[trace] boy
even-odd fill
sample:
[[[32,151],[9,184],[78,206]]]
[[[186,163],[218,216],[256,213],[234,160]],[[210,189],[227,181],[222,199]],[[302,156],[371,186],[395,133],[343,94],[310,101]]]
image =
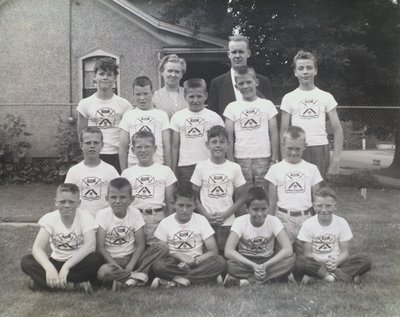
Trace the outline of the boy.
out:
[[[286,233],[280,220],[274,216],[268,215],[268,205],[266,193],[262,187],[251,187],[247,193],[246,204],[248,214],[239,217],[234,220],[225,248],[225,257],[228,259],[227,264],[227,274],[224,281],[224,286],[235,285],[244,286],[254,282],[264,283],[269,280],[274,279],[288,275],[295,265],[295,259],[290,241]],[[278,244],[278,252],[274,251],[275,239]]]
[[[223,254],[224,247],[228,236],[230,227],[235,217],[234,215],[244,203],[245,198],[246,182],[244,178],[239,165],[233,162],[227,160],[225,156],[229,146],[229,139],[228,134],[224,127],[220,126],[214,126],[207,132],[207,148],[210,150],[211,158],[197,164],[191,179],[193,186],[193,190],[200,196],[200,200],[196,208],[209,221],[216,233],[216,238],[220,254]],[[233,199],[234,194],[236,199],[235,203]]]
[[[113,86],[117,78],[118,72],[118,66],[112,58],[102,58],[96,62],[94,69],[94,80],[97,86],[97,91],[92,95],[80,101],[77,108],[78,114],[78,136],[82,130],[88,126],[95,126],[99,128],[103,131],[104,139],[104,146],[102,149],[100,158],[104,161],[112,165],[117,169],[118,173],[121,173],[118,153],[120,132],[118,126],[123,113],[131,109],[131,104],[125,99],[118,96],[113,93]]]
[[[144,222],[139,210],[129,205],[133,202],[133,198],[131,185],[127,179],[121,177],[112,180],[109,184],[106,198],[108,202],[109,207],[100,211],[97,215],[96,220],[99,227],[97,233],[97,246],[99,251],[103,256],[106,262],[98,271],[98,278],[102,280],[111,281],[117,281],[113,284],[115,289],[116,285],[133,286],[146,284],[148,280],[149,269],[155,259],[157,259],[168,254],[168,248],[162,244],[148,248],[145,252]]]
[[[100,254],[94,253],[95,249],[95,234],[96,226],[93,217],[87,213],[84,213],[77,210],[80,202],[79,193],[79,188],[74,184],[65,183],[58,186],[56,194],[55,203],[57,210],[49,213],[40,218],[39,222],[40,228],[32,248],[32,254],[24,256],[21,261],[21,268],[32,280],[30,285],[32,288],[61,289],[69,290],[76,289],[81,289],[87,292],[92,292],[92,287],[90,281],[96,280],[96,272],[103,262]],[[47,254],[49,243],[52,251],[50,257]]]
[[[183,187],[187,186],[191,187],[190,179],[197,163],[205,160],[211,156],[206,146],[206,133],[212,126],[219,125],[223,126],[224,124],[220,116],[214,112],[204,107],[207,99],[207,88],[206,83],[203,79],[197,78],[193,78],[184,82],[184,94],[188,107],[177,112],[171,117],[172,141],[172,168],[175,172],[178,179],[179,185]]]
[[[367,257],[358,255],[350,255],[349,250],[350,248],[349,243],[353,236],[349,225],[345,219],[333,214],[336,210],[337,197],[335,192],[331,189],[323,187],[315,193],[313,204],[316,215],[304,222],[301,228],[297,238],[304,242],[303,251],[299,256],[296,265],[296,270],[303,274],[325,280],[329,282],[333,282],[337,280],[348,282],[359,280],[359,276],[369,271],[371,267],[371,262]]]
[[[122,171],[123,170],[133,165],[137,164],[138,160],[134,153],[129,150],[131,137],[137,132],[143,130],[151,131],[155,135],[157,150],[154,157],[154,162],[171,166],[170,153],[170,140],[169,121],[167,113],[161,110],[154,108],[152,99],[153,95],[153,89],[151,80],[148,77],[142,76],[136,78],[133,83],[133,93],[136,105],[136,108],[125,113],[119,125],[120,131],[119,158]]]
[[[103,146],[103,135],[100,129],[93,126],[89,126],[81,131],[79,139],[80,139],[80,146],[83,152],[84,160],[70,168],[66,176],[65,183],[74,183],[79,187],[82,201],[79,208],[90,213],[95,217],[97,212],[101,209],[107,207],[107,202],[105,198],[108,184],[113,178],[119,177],[117,170],[111,165],[105,162],[100,159],[100,152]]]
[[[175,213],[162,220],[156,230],[155,237],[161,241],[168,244],[170,255],[156,261],[152,267],[153,272],[156,277],[153,281],[151,287],[153,288],[164,287],[169,288],[177,285],[188,286],[193,282],[203,282],[212,280],[216,280],[217,276],[225,270],[225,261],[223,257],[218,255],[218,251],[213,230],[205,217],[193,212],[195,208],[196,194],[188,188],[180,188],[174,192],[173,203],[175,209]]]
[[[257,97],[256,90],[258,82],[253,68],[246,66],[236,67],[235,74],[236,87],[242,95],[242,100],[233,102],[228,105],[224,112],[226,128],[228,132],[231,141],[228,154],[228,159],[235,160],[241,166],[243,174],[248,184],[265,187],[264,177],[267,172],[270,165],[278,162],[278,133],[276,116],[277,111],[274,105],[271,101]]]
[[[311,216],[312,211],[312,195],[319,187],[322,178],[318,170],[317,166],[302,160],[302,154],[306,146],[306,138],[304,130],[296,126],[290,126],[283,135],[282,146],[285,158],[280,162],[272,166],[265,177],[269,182],[270,213],[277,216],[282,222],[289,236],[291,243],[294,243],[299,230],[303,222]]]
[[[322,177],[326,180],[326,174],[338,174],[339,168],[340,156],[343,144],[343,133],[336,109],[337,104],[333,96],[327,92],[317,88],[314,83],[314,79],[317,74],[317,61],[315,56],[309,52],[300,50],[293,59],[294,73],[299,82],[299,87],[295,90],[285,95],[282,100],[281,107],[282,112],[281,123],[281,137],[288,127],[290,123],[303,128],[306,134],[307,147],[303,154],[303,159],[313,164],[317,165]],[[330,153],[325,125],[326,115],[327,113],[334,132],[334,148],[332,161],[330,164]],[[281,155],[284,156],[284,150]]]
[[[132,150],[138,159],[138,164],[124,170],[121,176],[127,178],[131,184],[135,198],[132,205],[140,210],[145,222],[144,232],[145,231],[146,244],[150,245],[155,243],[154,232],[159,222],[167,215],[171,212],[171,201],[173,192],[174,184],[177,180],[171,169],[167,166],[155,163],[153,158],[157,148],[155,144],[155,138],[153,133],[149,131],[143,130],[135,133],[132,137]]]

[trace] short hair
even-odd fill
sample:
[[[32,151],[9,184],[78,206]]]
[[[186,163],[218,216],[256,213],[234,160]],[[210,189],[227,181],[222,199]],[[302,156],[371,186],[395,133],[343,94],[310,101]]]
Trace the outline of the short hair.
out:
[[[282,140],[284,143],[287,137],[288,139],[288,137],[294,140],[303,137],[305,140],[306,136],[305,132],[301,127],[297,126],[290,126],[284,133],[282,139]]]
[[[89,126],[81,130],[79,137],[79,142],[82,143],[83,141],[83,134],[86,133],[99,134],[101,139],[101,142],[103,142],[103,135],[102,130],[95,126]]]
[[[119,74],[118,69],[119,67],[114,59],[110,57],[104,57],[106,58],[101,58],[95,63],[94,68],[94,73],[98,73],[96,72],[100,69],[104,71],[111,71],[115,74],[113,75],[117,75]]]
[[[207,141],[214,137],[220,137],[224,138],[229,141],[229,135],[225,128],[223,126],[217,125],[212,127],[211,127],[209,131],[207,133]]]
[[[328,187],[322,187],[316,191],[314,195],[314,200],[315,202],[315,197],[323,197],[321,198],[329,197],[333,198],[336,202],[337,200],[337,196],[336,192],[332,189]]]
[[[132,136],[131,140],[132,146],[133,148],[137,139],[146,139],[146,138],[151,140],[152,144],[155,145],[155,138],[154,134],[150,131],[144,130],[142,130],[137,132]]]
[[[245,42],[247,46],[248,49],[249,47],[249,42],[248,38],[240,34],[236,34],[236,35],[229,36],[229,42]]]
[[[57,193],[64,192],[68,192],[74,195],[80,195],[80,191],[78,186],[76,184],[70,183],[63,183],[58,186],[56,191]]]
[[[317,68],[317,60],[316,55],[308,51],[300,50],[299,50],[293,59],[293,63],[292,65],[295,69],[297,61],[302,59],[311,60],[315,63],[314,64],[315,68]]]
[[[173,201],[176,202],[178,198],[178,196],[181,197],[183,197],[191,199],[195,202],[196,200],[196,194],[194,190],[189,186],[184,186],[186,187],[180,186],[179,185],[173,193]]]
[[[153,86],[151,80],[146,76],[139,76],[134,79],[132,86],[133,90],[135,87],[136,86],[144,87],[146,86],[150,86],[152,92],[153,90]]]
[[[130,188],[129,189],[129,195],[132,196],[132,188],[131,184],[128,179],[127,179],[123,177],[118,177],[111,180],[108,185],[108,190],[109,192],[110,188],[114,188],[120,190],[126,187]]]
[[[185,74],[186,70],[187,67],[186,62],[183,58],[178,57],[178,55],[174,54],[170,54],[165,56],[164,56],[159,63],[159,67],[158,68],[160,73],[162,73],[164,70],[165,64],[168,62],[180,64],[182,72],[182,74]]]
[[[236,81],[238,76],[251,75],[256,81],[256,73],[253,67],[249,66],[240,66],[235,69],[235,81]]]
[[[257,187],[252,187],[248,190],[245,203],[247,208],[249,207],[254,200],[265,200],[267,203],[268,206],[268,199],[265,191],[262,187],[256,186]]]
[[[204,79],[200,78],[193,78],[186,80],[183,85],[184,87],[184,94],[186,94],[188,89],[204,88],[203,89],[206,94],[207,92],[207,85]]]

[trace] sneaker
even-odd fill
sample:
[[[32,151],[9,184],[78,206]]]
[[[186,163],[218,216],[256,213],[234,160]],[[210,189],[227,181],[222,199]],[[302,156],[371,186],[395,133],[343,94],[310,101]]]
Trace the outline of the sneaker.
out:
[[[311,277],[307,275],[304,275],[300,283],[302,285],[308,285],[311,281]]]
[[[88,281],[84,282],[83,282],[75,284],[75,289],[78,290],[83,291],[87,294],[93,294],[93,289],[91,283]]]
[[[176,284],[174,281],[170,281],[166,280],[156,277],[151,284],[150,288],[152,289],[163,288],[172,288],[176,286]]]
[[[173,278],[173,280],[178,286],[182,286],[187,287],[191,284],[190,280],[184,277],[180,276],[177,276]]]
[[[246,287],[250,285],[250,281],[247,279],[240,279],[239,282],[239,287],[241,288]]]
[[[331,273],[329,273],[325,275],[323,279],[324,279],[324,281],[328,282],[332,283],[330,282],[334,282],[336,281],[336,277]]]
[[[290,273],[287,278],[288,282],[288,283],[297,285],[297,283],[293,274],[294,273]]]
[[[216,279],[217,286],[223,286],[223,279],[221,275],[218,275]]]
[[[130,279],[126,280],[124,284],[128,287],[133,287],[137,285],[138,285],[139,281],[133,278],[128,278]]]
[[[339,268],[338,268],[331,272],[331,273],[336,279],[336,280],[344,282],[352,282],[353,278],[348,274],[344,272]]]
[[[227,274],[223,282],[223,286],[225,287],[236,286],[240,286],[240,281],[241,280],[237,279],[229,274]]]
[[[31,278],[30,277],[28,284],[28,288],[31,290],[37,290],[41,289],[39,285]]]

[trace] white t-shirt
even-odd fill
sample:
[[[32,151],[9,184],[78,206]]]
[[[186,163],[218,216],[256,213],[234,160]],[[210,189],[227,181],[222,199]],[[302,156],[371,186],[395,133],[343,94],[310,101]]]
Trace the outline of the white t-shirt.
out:
[[[238,248],[238,252],[245,257],[269,257],[273,256],[274,252],[275,237],[280,233],[283,228],[281,221],[276,217],[268,214],[262,227],[254,227],[251,222],[249,213],[235,219],[230,230],[237,234],[239,238]]]
[[[88,126],[95,126],[101,129],[103,134],[104,144],[100,154],[118,154],[119,150],[119,143],[120,131],[118,126],[123,114],[132,107],[128,100],[125,99],[114,94],[112,98],[107,100],[103,100],[96,97],[96,93],[80,101],[78,105],[77,110],[84,118],[88,119]]]
[[[213,214],[225,211],[233,205],[233,199],[234,189],[245,184],[246,182],[241,170],[240,166],[236,163],[227,160],[222,164],[214,164],[209,158],[205,161],[198,163],[191,178],[191,182],[200,188],[200,199],[202,204],[208,213]],[[223,226],[230,226],[234,219],[234,215],[232,215],[224,221]]]
[[[277,186],[278,201],[277,206],[288,210],[300,211],[309,209],[312,205],[312,187],[323,180],[316,165],[307,162],[303,160],[296,164],[292,164],[283,159],[282,161],[271,166],[266,175],[265,178],[274,185]]]
[[[222,118],[215,112],[205,108],[198,112],[192,112],[187,108],[179,111],[174,114],[171,119],[171,129],[180,134],[179,161],[177,166],[186,166],[193,165],[205,160],[210,157],[210,153],[206,145],[207,137],[207,131],[212,127],[216,125],[224,126]]]
[[[84,235],[87,231],[97,229],[93,216],[87,213],[77,210],[72,226],[68,229],[62,221],[59,210],[54,211],[46,214],[39,219],[38,224],[48,232],[50,236],[51,257],[56,260],[61,262],[65,262],[73,256],[81,247],[84,243]]]
[[[115,216],[110,206],[99,211],[96,217],[96,222],[98,226],[104,229],[106,233],[105,238],[105,248],[113,258],[122,258],[131,255],[135,250],[135,234],[140,228],[144,226],[144,221],[139,210],[131,206],[128,208],[126,216],[122,218]]]
[[[308,146],[315,146],[328,144],[326,129],[326,114],[332,110],[337,106],[337,102],[331,94],[316,87],[313,90],[305,91],[298,88],[284,96],[281,103],[281,110],[291,114],[291,125],[302,127],[304,129],[306,136],[306,141]]]
[[[106,208],[108,204],[105,198],[108,188],[109,182],[113,179],[119,177],[119,174],[115,168],[111,165],[102,161],[95,167],[86,166],[83,161],[70,168],[66,176],[65,183],[72,183],[77,185],[80,189],[81,203],[79,208],[90,213],[95,217],[97,212],[101,209]]]
[[[139,131],[150,131],[154,134],[157,148],[156,152],[154,156],[154,161],[157,163],[164,164],[164,154],[162,138],[162,131],[169,129],[169,120],[166,112],[155,108],[147,110],[143,110],[136,108],[125,113],[124,114],[118,127],[129,133],[128,167],[138,163],[137,157],[131,150],[131,139],[134,134]]]
[[[234,154],[235,158],[263,158],[271,156],[271,149],[269,131],[269,120],[278,114],[277,110],[271,101],[264,99],[258,98],[251,102],[243,100],[235,101],[227,105],[223,115],[227,118],[234,122],[234,131],[235,135]]]
[[[339,243],[351,240],[353,237],[351,229],[348,223],[344,218],[334,215],[331,224],[327,226],[322,226],[318,220],[318,215],[316,215],[306,220],[305,220],[300,230],[297,238],[302,241],[308,242],[312,242],[312,255],[314,259],[320,262],[324,262],[328,259],[329,255],[338,256],[341,252]]]
[[[165,189],[176,182],[177,180],[172,170],[167,166],[156,163],[148,167],[144,167],[136,165],[124,170],[121,176],[127,178],[131,184],[133,193],[135,199],[131,205],[139,209],[156,208],[161,208],[166,205],[165,202]]]
[[[196,213],[193,213],[191,219],[183,225],[175,220],[175,213],[161,220],[154,234],[155,237],[164,242],[168,243],[170,254],[179,253],[185,253],[191,256],[196,257],[203,254],[203,245],[205,240],[214,234],[214,231],[205,217]]]

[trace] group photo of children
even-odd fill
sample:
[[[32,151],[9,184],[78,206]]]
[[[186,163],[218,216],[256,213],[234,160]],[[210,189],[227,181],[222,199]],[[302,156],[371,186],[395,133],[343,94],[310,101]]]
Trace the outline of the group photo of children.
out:
[[[290,283],[298,285],[340,282],[359,284],[372,266],[371,259],[361,253],[351,252],[352,230],[346,220],[336,214],[339,197],[329,185],[329,176],[338,174],[343,144],[343,133],[334,96],[314,85],[318,70],[318,59],[312,52],[300,50],[293,57],[293,72],[299,87],[283,96],[279,112],[274,103],[270,81],[246,63],[250,53],[248,38],[238,34],[230,37],[227,54],[232,67],[228,72],[213,79],[209,88],[203,78],[190,78],[181,83],[182,76],[186,71],[186,61],[174,53],[160,59],[159,70],[166,85],[155,92],[150,77],[144,73],[132,78],[132,103],[114,93],[113,88],[119,74],[119,67],[112,58],[100,58],[94,66],[95,93],[81,100],[76,108],[78,133],[83,160],[69,169],[63,183],[58,185],[54,197],[55,210],[43,215],[38,222],[40,228],[30,253],[21,258],[21,269],[26,275],[30,289],[95,292],[99,290],[126,291],[133,288],[148,287],[152,289],[182,287],[204,283],[222,287],[267,286],[272,283]],[[333,145],[329,142],[326,129],[327,120],[333,131]]]

